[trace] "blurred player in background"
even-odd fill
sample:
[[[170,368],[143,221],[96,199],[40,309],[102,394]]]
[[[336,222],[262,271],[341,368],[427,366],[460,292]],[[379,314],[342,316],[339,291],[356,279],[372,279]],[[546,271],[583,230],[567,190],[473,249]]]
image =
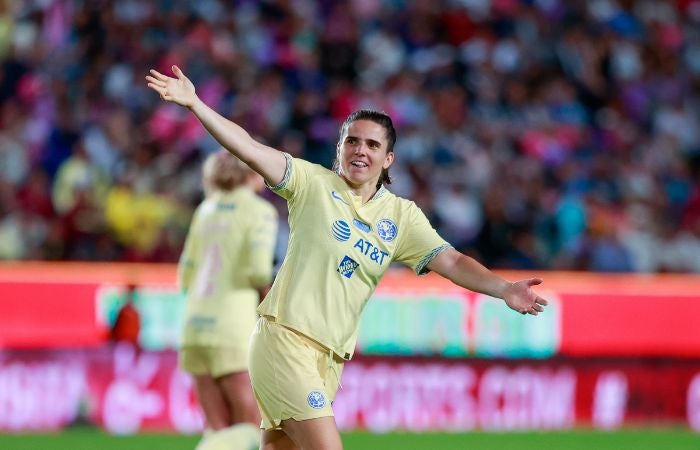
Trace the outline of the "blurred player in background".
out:
[[[473,259],[457,251],[440,237],[415,203],[395,196],[383,187],[390,182],[388,170],[394,160],[395,129],[390,118],[381,112],[362,110],[351,114],[341,128],[333,171],[297,158],[257,142],[243,129],[206,106],[196,95],[194,86],[178,67],[172,66],[176,79],[153,70],[146,78],[149,86],[164,99],[189,108],[213,136],[226,148],[263,176],[272,189],[288,201],[290,236],[286,257],[270,292],[257,310],[261,315],[251,340],[250,371],[253,388],[263,417],[262,450],[296,449],[331,450],[343,449],[331,406],[337,390],[344,362],[352,357],[363,308],[391,261],[401,262],[421,274],[433,271],[465,288],[505,300],[506,305],[523,314],[537,315],[547,303],[530,288],[543,280],[537,278],[511,282],[504,280]]]
[[[249,340],[257,319],[256,308],[269,287],[273,270],[273,255],[277,231],[277,212],[271,204],[255,194],[265,187],[262,177],[250,169],[240,160],[223,149],[207,157],[203,167],[203,183],[205,198],[195,211],[179,266],[179,281],[187,297],[187,304],[180,356],[181,367],[193,375],[198,398],[205,415],[207,430],[199,448],[210,450],[218,448],[243,449],[258,448],[260,415],[253,395],[247,370]]]

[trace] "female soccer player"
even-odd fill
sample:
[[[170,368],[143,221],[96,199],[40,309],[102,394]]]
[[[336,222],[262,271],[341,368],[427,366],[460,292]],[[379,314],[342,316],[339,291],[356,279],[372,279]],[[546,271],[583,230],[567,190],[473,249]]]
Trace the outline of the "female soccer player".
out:
[[[252,391],[248,374],[248,342],[257,320],[256,308],[261,297],[259,290],[267,291],[272,278],[274,249],[277,232],[277,210],[268,202],[255,193],[264,188],[262,177],[250,169],[236,157],[223,149],[208,156],[203,166],[202,175],[205,198],[195,212],[179,264],[179,281],[187,299],[180,360],[181,368],[193,375],[197,395],[205,416],[208,431],[198,448],[211,450],[221,446],[225,448],[241,447],[249,442],[259,443],[260,415]]]
[[[268,185],[288,202],[290,233],[287,255],[269,293],[257,310],[261,316],[251,339],[250,372],[253,388],[263,419],[264,430],[261,446],[263,450],[297,449],[330,450],[343,449],[331,408],[345,361],[352,357],[361,311],[392,260],[404,263],[420,274],[434,271],[462,287],[505,300],[506,305],[520,313],[537,315],[547,302],[532,291],[531,286],[541,283],[540,278],[509,282],[496,275],[473,259],[455,250],[438,235],[415,203],[397,197],[384,188],[394,156],[396,134],[390,118],[383,113],[363,110],[351,114],[341,127],[334,172],[256,142],[244,129],[215,112],[197,97],[194,86],[178,67],[173,66],[174,79],[152,69],[146,78],[149,87],[160,94],[162,99],[188,108],[218,142],[264,177]]]

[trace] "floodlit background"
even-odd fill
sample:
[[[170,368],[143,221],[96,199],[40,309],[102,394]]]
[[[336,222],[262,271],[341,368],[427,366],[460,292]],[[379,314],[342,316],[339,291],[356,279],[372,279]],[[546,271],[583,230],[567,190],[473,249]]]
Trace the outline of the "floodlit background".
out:
[[[352,110],[367,107],[388,111],[399,131],[391,190],[416,202],[447,241],[509,278],[538,275],[546,280],[538,291],[552,303],[538,318],[518,316],[491,299],[458,289],[434,275],[420,279],[398,267],[390,271],[367,306],[360,330],[357,357],[347,365],[334,409],[347,448],[533,448],[700,449],[700,37],[700,0],[559,0],[246,0],[152,1],[122,0],[0,0],[0,269],[0,448],[194,448],[203,423],[189,379],[175,367],[184,300],[175,287],[175,267],[194,207],[201,199],[199,168],[204,157],[218,147],[189,112],[162,101],[144,85],[150,67],[165,73],[177,63],[194,82],[201,98],[266,143],[330,168],[341,122]],[[109,331],[131,285],[142,323],[137,347],[111,342]],[[282,218],[276,262],[281,262],[286,248],[286,204],[268,191]]]

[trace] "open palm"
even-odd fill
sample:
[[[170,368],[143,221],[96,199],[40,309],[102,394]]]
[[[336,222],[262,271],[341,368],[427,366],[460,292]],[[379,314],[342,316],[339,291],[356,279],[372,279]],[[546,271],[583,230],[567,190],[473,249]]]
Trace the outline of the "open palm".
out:
[[[182,106],[191,107],[194,103],[196,99],[195,88],[193,84],[176,65],[172,65],[173,74],[178,78],[173,78],[165,75],[153,69],[149,70],[151,75],[147,75],[146,78],[148,87],[159,93],[160,97],[164,100],[175,103]]]
[[[530,287],[542,283],[542,279],[534,278],[519,281],[511,284],[503,296],[506,303],[510,308],[523,314],[537,315],[544,310],[544,306],[547,306],[547,301],[536,294]]]

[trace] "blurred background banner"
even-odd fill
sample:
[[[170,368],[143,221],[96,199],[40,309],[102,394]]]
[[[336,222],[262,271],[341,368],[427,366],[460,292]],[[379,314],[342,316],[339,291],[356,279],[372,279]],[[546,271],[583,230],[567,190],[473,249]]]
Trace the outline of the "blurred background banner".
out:
[[[369,355],[385,355],[508,358],[546,358],[555,356],[610,357],[700,357],[700,278],[693,275],[622,275],[551,272],[545,274],[546,282],[538,292],[552,302],[546,314],[535,317],[516,315],[493,299],[461,289],[440,277],[431,275],[420,279],[408,270],[393,268],[382,280],[366,308],[358,336],[358,353]],[[119,310],[124,305],[127,285],[137,284],[134,302],[142,319],[139,341],[141,348],[153,351],[177,349],[184,310],[184,299],[175,286],[175,265],[48,263],[5,263],[0,269],[0,347],[35,348],[96,347],[106,342]],[[528,273],[502,272],[504,276],[513,279],[532,275]]]
[[[339,428],[346,431],[365,429],[378,432],[405,430],[417,432],[482,430],[497,431],[530,430],[568,430],[582,426],[607,430],[646,424],[684,426],[700,432],[700,360],[627,358],[606,359],[592,358],[529,360],[442,359],[410,357],[383,358],[359,356],[346,365],[334,409]],[[128,434],[145,431],[201,432],[202,414],[197,405],[189,376],[178,370],[176,353],[170,350],[161,352],[139,351],[129,344],[121,344],[81,350],[13,350],[0,353],[0,431],[20,432],[57,430],[76,423],[92,423],[116,434]]]
[[[517,315],[491,298],[461,290],[436,275],[419,279],[411,271],[395,268],[386,275],[369,302],[360,328],[357,357],[346,366],[335,408],[337,422],[342,429],[434,431],[571,429],[580,426],[608,429],[650,423],[686,426],[700,432],[700,278],[689,275],[621,275],[548,272],[541,293],[553,302],[547,313],[536,318]],[[178,370],[176,359],[184,302],[175,285],[175,265],[50,263],[6,263],[0,270],[0,431],[52,430],[87,421],[119,435],[148,430],[193,433],[201,431],[202,419],[188,376]],[[141,318],[141,330],[136,344],[114,342],[110,331],[129,294]],[[523,277],[528,273],[503,272],[506,277]]]

